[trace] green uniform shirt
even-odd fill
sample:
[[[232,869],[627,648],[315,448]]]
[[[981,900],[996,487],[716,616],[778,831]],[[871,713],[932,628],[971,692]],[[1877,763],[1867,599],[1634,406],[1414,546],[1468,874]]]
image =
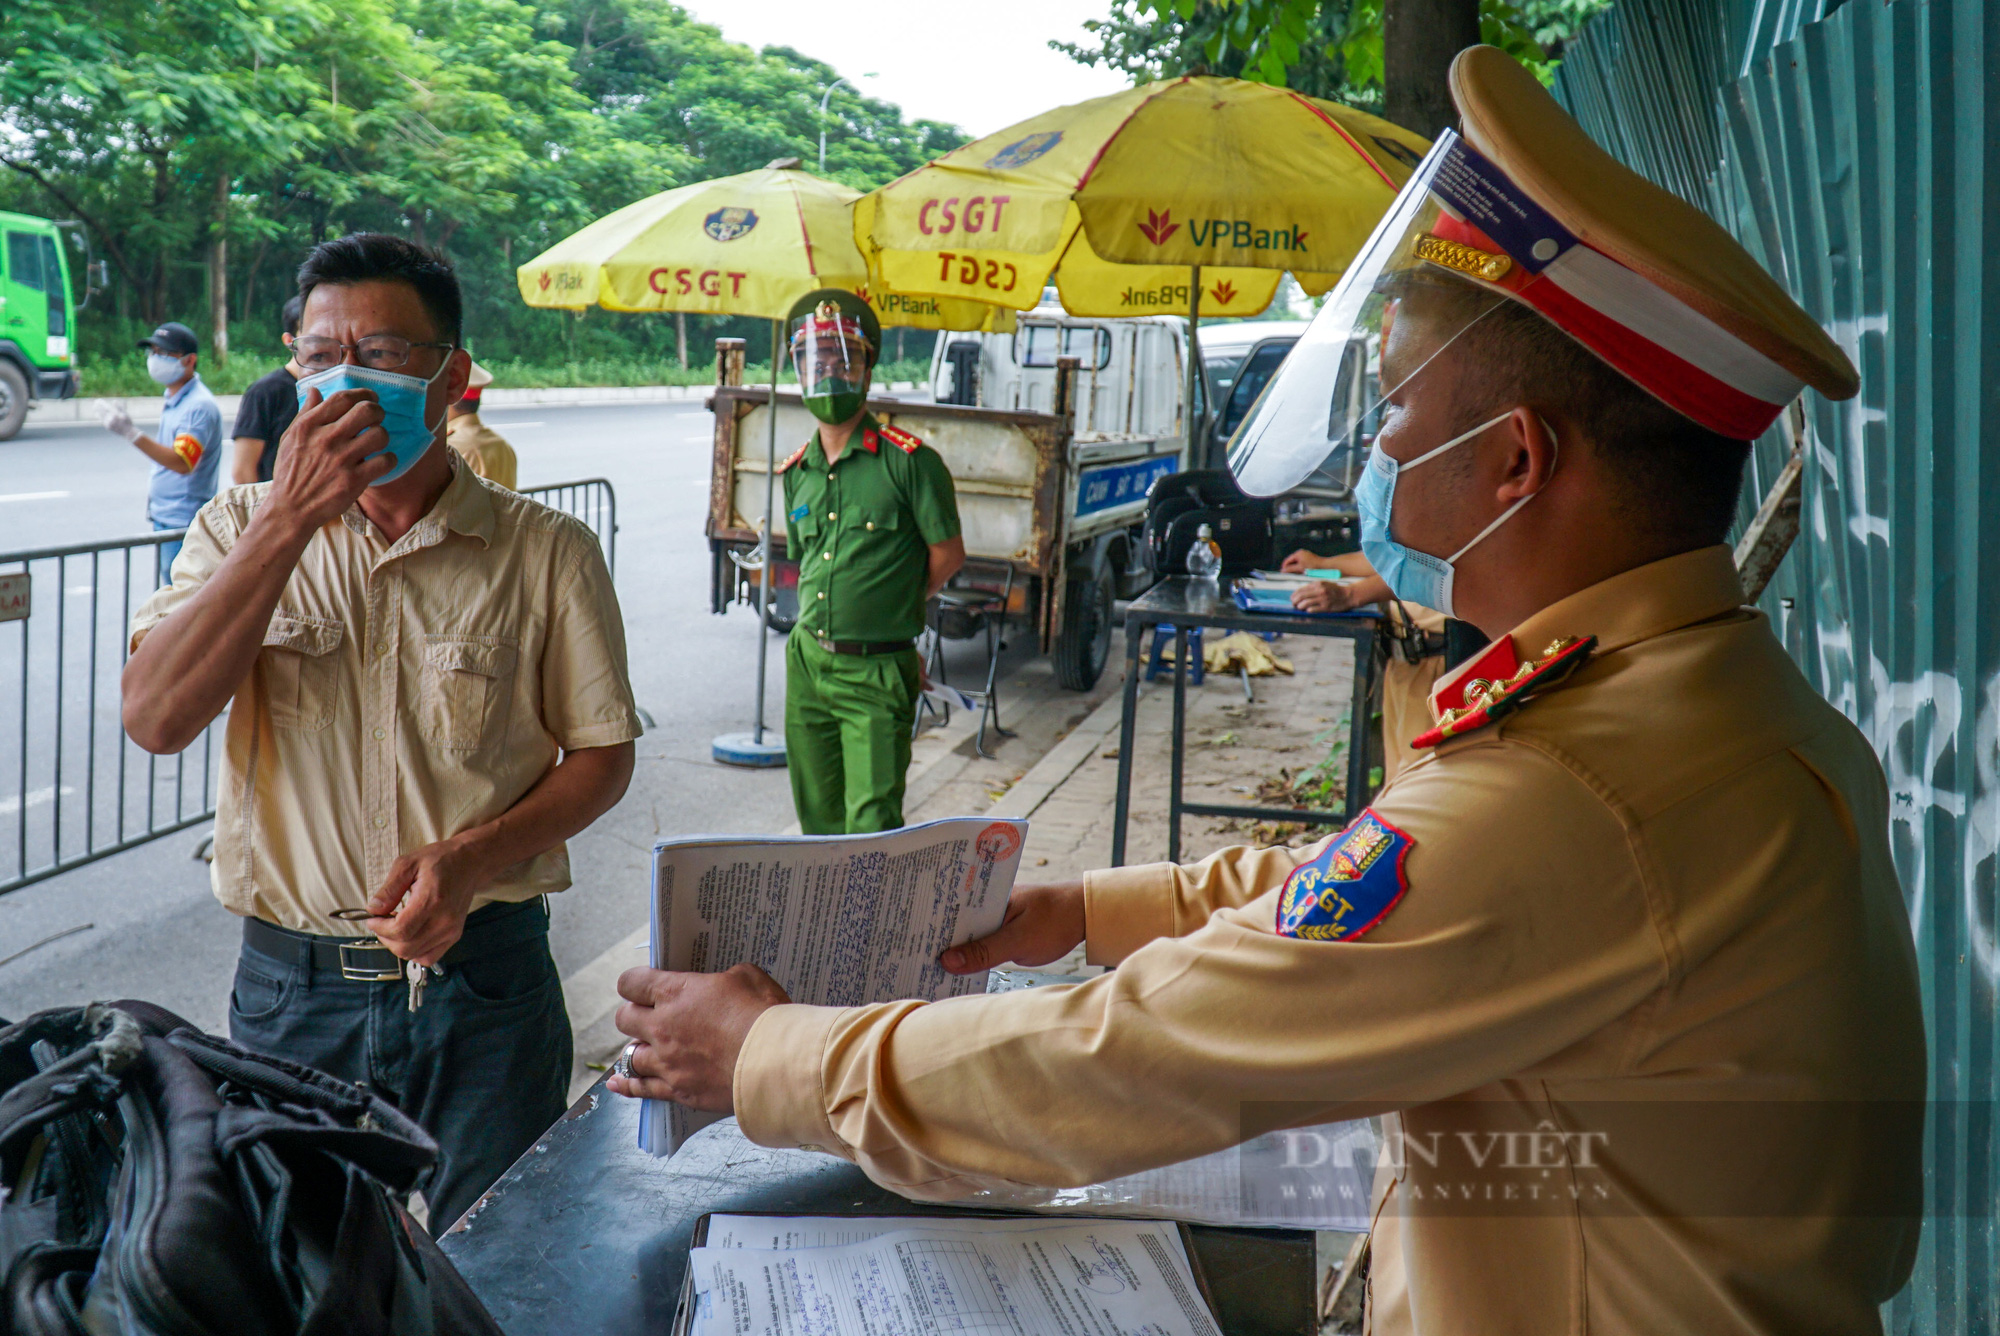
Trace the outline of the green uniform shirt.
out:
[[[961,530],[952,479],[941,455],[908,433],[880,426],[865,415],[838,460],[829,467],[818,434],[781,466],[785,495],[787,556],[799,563],[799,627],[814,636],[840,641],[885,642],[912,639],[924,630],[929,546],[959,537]]]

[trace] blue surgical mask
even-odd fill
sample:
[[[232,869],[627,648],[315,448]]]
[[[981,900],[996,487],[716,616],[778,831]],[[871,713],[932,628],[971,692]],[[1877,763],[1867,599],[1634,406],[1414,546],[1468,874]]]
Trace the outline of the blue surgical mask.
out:
[[[1364,555],[1398,599],[1454,617],[1453,594],[1455,563],[1514,515],[1534,494],[1517,500],[1449,558],[1440,558],[1410,549],[1392,537],[1392,520],[1395,485],[1398,475],[1427,462],[1477,436],[1511,416],[1511,409],[1400,466],[1375,444],[1354,494],[1360,521],[1360,543]]]
[[[147,360],[147,369],[149,377],[162,386],[170,386],[182,379],[186,372],[182,359],[174,355],[155,352],[149,354]]]
[[[370,486],[381,486],[402,476],[434,444],[438,425],[444,420],[442,411],[437,424],[426,422],[425,411],[428,388],[449,365],[449,358],[431,378],[423,378],[345,363],[299,379],[296,386],[300,408],[306,407],[308,390],[318,389],[323,399],[348,388],[372,391],[385,416],[381,426],[389,434],[388,446],[366,458],[387,453],[395,463],[389,472],[371,482]]]

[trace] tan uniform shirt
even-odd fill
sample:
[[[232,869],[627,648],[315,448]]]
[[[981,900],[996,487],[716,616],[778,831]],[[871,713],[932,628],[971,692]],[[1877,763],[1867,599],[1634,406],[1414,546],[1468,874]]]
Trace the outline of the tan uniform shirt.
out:
[[[1310,851],[1230,849],[1189,868],[1161,865],[1097,872],[1086,880],[1089,958],[1118,968],[1088,983],[926,1004],[772,1008],[755,1023],[735,1070],[735,1107],[745,1134],[766,1145],[816,1145],[856,1159],[875,1179],[917,1197],[961,1196],[992,1181],[1074,1186],[1213,1151],[1270,1128],[1398,1111],[1403,1141],[1443,1154],[1379,1174],[1372,1327],[1390,1333],[1868,1333],[1912,1266],[1920,1209],[1920,1136],[1908,1127],[1856,1138],[1827,1114],[1850,1100],[1922,1101],[1926,1060],[1912,940],[1887,845],[1885,780],[1863,736],[1808,686],[1757,612],[1744,608],[1728,550],[1717,546],[1627,572],[1545,609],[1513,634],[1525,657],[1562,635],[1598,635],[1597,654],[1566,684],[1408,768],[1371,809],[1406,835],[1407,891],[1373,930],[1353,941],[1307,941],[1275,931],[1280,887]],[[1554,1194],[1533,1210],[1455,1199],[1484,1147],[1486,1183]],[[1495,1136],[1554,1132],[1564,1155],[1527,1172],[1491,1154]],[[1660,1118],[1661,1101],[1736,1101],[1742,1125],[1717,1137],[1711,1116]],[[1608,1202],[1562,1195],[1570,1183],[1612,1192]]]
[[[560,751],[618,744],[639,737],[619,607],[595,536],[575,519],[482,481],[457,463],[453,478],[434,509],[392,546],[355,506],[310,540],[279,602],[252,675],[237,692],[228,716],[219,782],[213,888],[225,908],[299,930],[352,937],[354,927],[329,917],[333,909],[362,906],[400,855],[488,821],[509,809],[554,766]],[[204,507],[191,525],[171,585],[156,591],[133,619],[133,644],[193,596],[219,566],[268,493],[271,483],[229,488]],[[571,884],[566,846],[560,845],[510,869],[473,902],[518,901]]]
[[[1400,640],[1391,640],[1381,675],[1385,784],[1420,757],[1409,742],[1434,724],[1428,703],[1429,696],[1443,670],[1444,657],[1441,653],[1424,656],[1414,665],[1404,656]],[[1416,632],[1442,634],[1446,620],[1443,614],[1421,606],[1389,604],[1384,606],[1389,617],[1401,620],[1396,608],[1406,608]]]
[[[447,427],[447,444],[470,464],[477,475],[510,490],[518,490],[516,454],[510,444],[494,430],[484,425],[478,412],[450,418]]]

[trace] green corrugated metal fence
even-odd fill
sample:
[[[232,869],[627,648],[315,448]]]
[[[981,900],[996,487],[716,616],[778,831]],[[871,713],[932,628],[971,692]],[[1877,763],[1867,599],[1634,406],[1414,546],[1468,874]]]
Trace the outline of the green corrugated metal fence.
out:
[[[1811,434],[1802,535],[1763,599],[1791,651],[1823,693],[1860,724],[1881,755],[1891,783],[1894,844],[1922,965],[1932,1049],[1933,1106],[1927,1156],[1931,1211],[1914,1280],[1886,1312],[1894,1332],[1980,1333],[2000,1330],[2000,1255],[1993,1230],[2000,1137],[1991,1116],[2000,1093],[1995,990],[2000,974],[2000,475],[2000,40],[1992,0],[1854,0],[1828,13],[1809,0],[1624,0],[1568,49],[1557,90],[1589,132],[1621,159],[1712,213],[1744,241],[1848,351],[1862,373],[1862,395],[1842,405],[1807,396]],[[1745,516],[1785,456],[1776,437],[1759,442]]]

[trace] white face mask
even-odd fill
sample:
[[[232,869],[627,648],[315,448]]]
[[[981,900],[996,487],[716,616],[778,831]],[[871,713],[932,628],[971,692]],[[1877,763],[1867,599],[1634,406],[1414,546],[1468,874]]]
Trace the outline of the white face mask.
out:
[[[163,386],[171,386],[188,374],[181,358],[170,354],[150,352],[147,359],[147,368],[150,378]]]

